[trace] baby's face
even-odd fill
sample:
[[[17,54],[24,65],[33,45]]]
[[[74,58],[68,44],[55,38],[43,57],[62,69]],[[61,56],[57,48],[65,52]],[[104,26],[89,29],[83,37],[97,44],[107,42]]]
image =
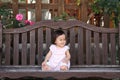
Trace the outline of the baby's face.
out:
[[[56,46],[61,48],[65,46],[66,42],[66,38],[64,33],[63,35],[61,35],[57,37],[55,42]]]

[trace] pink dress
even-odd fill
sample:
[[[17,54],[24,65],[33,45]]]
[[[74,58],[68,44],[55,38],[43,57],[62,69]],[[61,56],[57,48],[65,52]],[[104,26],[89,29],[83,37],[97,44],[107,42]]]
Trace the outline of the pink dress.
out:
[[[64,48],[57,48],[55,44],[54,46],[53,43],[50,47],[50,51],[52,52],[52,56],[51,57],[47,63],[51,68],[54,72],[55,71],[60,70],[60,66],[61,66],[63,65],[68,66],[68,70],[70,67],[70,62],[69,60],[68,64],[62,62],[62,60],[66,57],[65,52],[70,48],[67,46],[62,47]]]

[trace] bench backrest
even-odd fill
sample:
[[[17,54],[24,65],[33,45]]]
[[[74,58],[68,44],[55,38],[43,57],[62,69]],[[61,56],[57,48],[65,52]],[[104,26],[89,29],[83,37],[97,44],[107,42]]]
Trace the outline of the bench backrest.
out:
[[[75,20],[67,21],[59,21],[55,22],[50,20],[47,21],[41,21],[32,26],[27,26],[22,28],[12,29],[2,29],[2,25],[0,25],[0,65],[41,65],[41,63],[43,59],[43,57],[48,50],[52,40],[52,31],[57,30],[55,29],[61,28],[65,31],[67,38],[68,42],[66,44],[70,46],[71,60],[71,64],[74,65],[90,65],[94,64],[107,65],[107,64],[114,65],[119,65],[120,61],[120,25],[119,28],[111,28],[113,29],[97,27],[80,21]]]

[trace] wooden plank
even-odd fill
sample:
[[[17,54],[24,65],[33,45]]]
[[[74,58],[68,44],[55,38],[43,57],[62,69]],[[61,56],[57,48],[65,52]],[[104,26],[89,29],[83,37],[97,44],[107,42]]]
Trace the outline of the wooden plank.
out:
[[[84,44],[83,39],[83,31],[84,33],[83,28],[79,28],[78,31],[78,57],[77,55],[78,59],[78,64],[84,64],[85,58],[84,60],[85,54],[83,51],[83,46],[84,46],[83,42]]]
[[[2,24],[0,22],[0,66],[2,63],[2,41],[3,37],[2,34],[3,36],[2,31],[3,31],[2,28]]]
[[[54,17],[54,10],[52,9],[50,9],[51,17]]]
[[[36,0],[35,7],[35,15],[36,21],[40,21],[42,18],[42,11],[41,6],[42,2],[41,1],[43,0]]]
[[[105,28],[109,28],[110,24],[110,19],[109,14],[105,14],[103,15],[104,17],[104,26]]]
[[[50,28],[46,28],[46,51],[50,50],[49,49],[50,44],[51,46],[51,29]]]
[[[65,6],[64,1],[65,0],[58,0],[58,15],[61,15],[62,14],[64,10],[64,4]]]
[[[102,35],[102,63],[104,64],[108,64],[108,43],[107,34],[105,33],[103,34]]]
[[[111,43],[110,48],[110,52],[109,50],[110,54],[110,58],[111,58],[110,64],[116,64],[116,55],[117,57],[116,52],[116,43],[114,42],[116,42],[115,38],[115,34],[110,34],[110,45]]]
[[[63,30],[66,36],[66,40],[68,37],[68,30]]]
[[[43,10],[44,9],[58,9],[58,5],[54,3],[55,4],[49,3],[51,4],[41,4]]]
[[[68,30],[63,30],[65,34],[66,38],[66,43],[68,46],[69,41],[70,43],[69,39]]]
[[[11,35],[9,34],[5,34],[5,65],[10,65],[11,57],[11,53],[10,51],[11,47]]]
[[[85,3],[88,3],[88,0],[81,0],[81,4],[82,4],[80,8],[81,10],[81,20],[85,22],[87,22],[88,18],[88,11],[87,6],[89,6]]]
[[[14,34],[14,38],[13,42],[14,41],[13,46],[14,50],[13,48],[13,65],[18,65],[19,63],[19,34]]]
[[[37,58],[38,62],[38,65],[42,65],[41,64],[43,60],[43,43],[44,45],[43,40],[44,39],[43,36],[44,38],[43,33],[43,28],[39,28],[38,31],[38,44],[37,42],[38,48],[38,60]]]
[[[28,51],[27,46],[27,33],[22,33],[22,47],[21,51],[22,49],[21,58],[21,65],[27,65],[27,55]]]
[[[118,49],[119,51],[118,51],[119,63],[120,64],[120,21],[119,23],[118,34],[118,39],[119,37],[118,41],[119,45],[118,44]]]
[[[12,8],[14,18],[16,15],[17,14],[19,13],[18,2],[18,0],[12,0]]]
[[[93,33],[94,37],[94,64],[100,64],[100,57],[101,59],[100,50],[100,40],[99,42],[100,38],[99,33],[95,32]]]
[[[66,71],[54,71],[56,72],[50,71],[42,71],[40,67],[41,66],[11,66],[13,67],[9,66],[4,66],[2,67],[1,65],[0,70],[0,76],[1,74],[0,78],[4,77],[13,78],[20,78],[24,77],[33,76],[39,78],[53,77],[53,78],[62,80],[66,79],[71,78],[71,76],[79,78],[93,77],[95,76],[104,78],[108,79],[119,78],[120,76],[120,67],[100,67],[102,66],[98,67],[85,67],[71,68],[70,70]],[[61,74],[63,75],[60,75]]]
[[[35,38],[35,30],[31,30],[33,31],[30,31],[30,65],[35,65],[35,53],[36,49]]]
[[[93,54],[91,52],[91,31],[87,30],[86,31],[86,64],[92,64],[92,56]]]
[[[52,0],[53,5],[55,2],[55,0]]]
[[[70,31],[70,48],[71,60],[71,65],[75,65],[76,63],[76,56],[77,54],[75,52],[75,32],[74,28],[71,28]],[[73,53],[74,53],[74,54],[73,55]]]

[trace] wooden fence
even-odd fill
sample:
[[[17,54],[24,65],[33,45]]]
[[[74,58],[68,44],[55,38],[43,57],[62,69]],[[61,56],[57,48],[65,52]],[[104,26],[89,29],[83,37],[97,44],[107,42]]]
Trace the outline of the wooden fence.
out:
[[[34,0],[37,2],[29,4],[27,2],[29,0],[26,0],[26,2],[27,3],[19,3],[18,0],[11,0],[11,2],[5,3],[0,2],[0,5],[7,5],[8,10],[9,9],[12,9],[14,18],[16,15],[16,14],[20,13],[20,10],[24,10],[24,12],[27,20],[28,18],[28,11],[33,10],[33,13],[35,13],[30,16],[33,17],[34,17],[35,22],[37,21],[41,21],[43,16],[44,16],[43,14],[43,10],[47,10],[49,11],[51,15],[51,19],[53,19],[55,17],[60,15],[64,12],[68,13],[69,15],[74,17],[78,20],[80,20],[84,22],[88,22],[86,21],[90,20],[89,23],[92,24],[96,25],[97,26],[101,26],[102,21],[103,23],[104,21],[102,20],[100,20],[102,16],[98,15],[93,16],[93,18],[89,19],[89,16],[88,15],[90,14],[89,10],[90,6],[89,5],[88,6],[89,2],[88,0],[79,0],[81,1],[79,7],[76,3],[76,0],[49,0],[49,3],[43,3],[42,0]],[[104,18],[105,21],[105,24],[104,22],[105,27],[109,27],[109,22],[108,18]],[[93,19],[96,18],[96,20]],[[103,28],[104,26],[102,26]]]

